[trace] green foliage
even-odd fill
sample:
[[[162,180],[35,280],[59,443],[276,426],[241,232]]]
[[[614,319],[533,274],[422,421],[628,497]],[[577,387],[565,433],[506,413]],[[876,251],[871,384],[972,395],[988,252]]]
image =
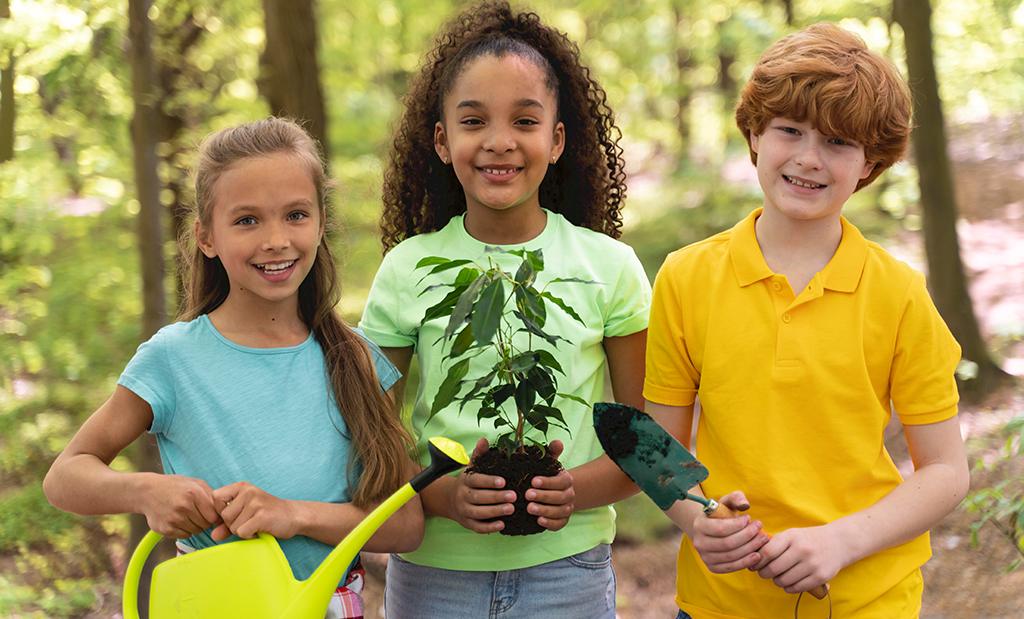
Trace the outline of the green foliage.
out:
[[[979,516],[971,525],[971,541],[973,546],[978,546],[978,535],[981,528],[988,524],[994,527],[1014,548],[1020,556],[1015,559],[1006,567],[1007,571],[1016,570],[1024,561],[1024,475],[1014,475],[1011,468],[1010,475],[991,486],[986,486],[968,494],[963,505],[970,512],[975,513]],[[976,465],[975,470],[1007,468],[1024,455],[1024,416],[1019,416],[1007,423],[1002,432],[1004,439],[998,458],[988,463],[980,462]]]
[[[489,420],[500,433],[494,443],[506,453],[523,449],[527,430],[532,427],[546,437],[552,425],[569,431],[560,410],[554,406],[555,397],[562,397],[588,405],[577,397],[557,392],[557,373],[565,373],[551,352],[533,347],[535,335],[553,347],[568,340],[544,330],[550,302],[579,322],[584,322],[567,303],[546,289],[552,283],[597,283],[573,278],[555,278],[539,290],[534,286],[537,275],[545,269],[542,251],[488,249],[488,251],[518,255],[522,261],[514,274],[506,271],[489,256],[486,267],[465,259],[455,260],[434,256],[421,259],[415,268],[430,269],[424,277],[461,268],[452,283],[429,286],[423,292],[437,288],[451,288],[443,298],[425,311],[422,322],[449,317],[443,337],[450,345],[445,360],[452,361],[432,403],[430,417],[458,400],[461,411],[469,402],[479,402],[478,423]],[[498,359],[485,375],[467,378],[471,359],[487,350],[495,351]],[[525,345],[515,336],[526,333]]]
[[[36,545],[47,543],[75,525],[76,517],[56,509],[49,505],[39,485],[31,485],[0,496],[0,552],[8,552],[17,549],[19,544]]]

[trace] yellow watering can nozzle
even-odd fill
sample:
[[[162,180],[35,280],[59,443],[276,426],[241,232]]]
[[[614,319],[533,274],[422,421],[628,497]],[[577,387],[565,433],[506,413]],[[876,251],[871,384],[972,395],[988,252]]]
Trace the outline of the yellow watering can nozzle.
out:
[[[428,442],[428,450],[431,460],[430,465],[412,479],[410,483],[413,489],[418,492],[441,476],[465,466],[469,461],[468,455],[460,443],[444,437],[431,437]]]
[[[459,443],[446,437],[438,436],[429,438],[429,444],[431,444],[460,465],[464,466],[469,463],[469,458],[463,446]]]

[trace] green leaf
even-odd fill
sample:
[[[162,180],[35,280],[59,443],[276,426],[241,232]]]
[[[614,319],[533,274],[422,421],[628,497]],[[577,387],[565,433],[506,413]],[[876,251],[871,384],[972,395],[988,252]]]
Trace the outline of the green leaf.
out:
[[[428,421],[438,412],[449,405],[454,399],[460,389],[462,380],[468,372],[469,363],[470,359],[464,359],[451,366],[435,397],[428,417]]]
[[[532,251],[528,251],[526,257],[534,271],[539,272],[544,270],[544,261],[542,249]]]
[[[535,278],[536,273],[528,260],[524,260],[519,267],[514,277],[514,281],[524,286],[531,286]]]
[[[462,285],[467,286],[478,277],[479,277],[481,273],[479,269],[471,267],[462,268],[455,279],[455,285]]]
[[[492,382],[497,372],[493,371],[476,380],[473,386],[465,397],[465,402],[473,398]]]
[[[504,384],[496,387],[489,392],[489,396],[494,403],[495,407],[499,407],[510,397],[515,393],[515,389],[514,385]]]
[[[464,292],[460,296],[451,313],[449,321],[445,331],[445,338],[449,337],[466,321],[474,307],[477,296],[480,290],[487,281],[486,276],[481,275],[465,288]],[[477,328],[473,328],[475,333]]]
[[[511,372],[518,373],[525,372],[536,366],[539,360],[539,354],[532,351],[526,351],[528,352],[521,353],[512,358],[509,363],[509,368]]]
[[[473,313],[471,321],[475,338],[478,344],[485,345],[490,343],[499,326],[504,306],[504,298],[502,281],[496,278],[480,295],[480,300],[473,309]]]
[[[529,318],[540,328],[544,326],[546,319],[546,310],[545,305],[539,293],[531,287],[527,288],[515,287],[516,305],[520,312],[525,316]]]
[[[561,412],[559,409],[551,406],[543,405],[538,405],[534,408],[548,419],[557,421],[564,429],[568,430]]]
[[[565,398],[579,403],[585,406],[590,407],[590,405],[587,401],[580,397],[572,394],[558,392],[557,396],[560,397]]]
[[[516,450],[517,446],[512,433],[507,433],[499,436],[495,442],[495,448],[498,449],[504,453],[509,454]]]
[[[421,323],[422,324],[434,319],[449,315],[463,292],[464,288],[458,287],[451,291],[440,301],[426,310]]]
[[[541,349],[534,352],[539,356],[539,364],[552,369],[564,375],[565,373],[561,366],[552,354],[546,350]]]
[[[532,321],[530,320],[519,311],[514,311],[513,313],[522,323],[524,328],[519,331],[526,331],[542,338],[553,346],[556,346],[558,340],[568,341],[559,336],[546,333]]]
[[[586,280],[579,278],[572,277],[570,278],[555,278],[549,281],[552,283],[575,283],[596,284],[603,285],[602,282],[597,281],[593,280]]]
[[[527,379],[539,395],[550,404],[557,393],[553,378],[544,369],[535,366],[529,369],[526,375]]]
[[[415,269],[423,268],[427,266],[443,264],[451,261],[447,258],[438,256],[429,256],[423,258],[416,263]]]
[[[496,417],[498,416],[500,412],[497,408],[491,407],[481,407],[477,414],[478,420],[486,419]]]
[[[517,409],[521,411],[528,411],[532,408],[536,398],[536,391],[530,382],[523,380],[516,386],[514,396]]]
[[[450,358],[455,358],[460,356],[466,352],[471,347],[473,343],[472,325],[470,324],[463,329],[455,339],[452,345],[450,353]]]
[[[573,308],[568,305],[565,301],[549,292],[545,291],[540,295],[553,302],[571,317],[581,324],[586,326],[586,324]]]
[[[422,282],[426,277],[472,262],[471,260],[465,259],[459,259],[457,260],[453,260],[436,266],[419,280]]]

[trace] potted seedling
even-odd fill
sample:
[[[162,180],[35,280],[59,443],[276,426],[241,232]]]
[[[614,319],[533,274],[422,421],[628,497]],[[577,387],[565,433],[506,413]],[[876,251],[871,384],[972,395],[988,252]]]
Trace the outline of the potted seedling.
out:
[[[556,426],[570,432],[554,400],[572,401],[586,407],[588,402],[577,396],[557,391],[558,375],[565,372],[550,351],[536,346],[542,341],[556,349],[560,343],[571,344],[568,340],[544,330],[549,310],[555,308],[583,324],[576,310],[546,288],[559,283],[592,284],[596,282],[575,278],[554,278],[539,289],[535,286],[537,274],[544,270],[543,251],[487,249],[487,265],[463,259],[456,260],[435,256],[423,258],[415,268],[429,270],[425,277],[459,269],[453,281],[426,287],[423,292],[446,287],[449,293],[425,312],[422,323],[445,317],[449,319],[443,335],[446,350],[441,361],[448,370],[433,400],[428,419],[457,401],[460,413],[469,402],[478,402],[477,424],[491,424],[499,433],[487,451],[473,461],[470,471],[504,477],[507,488],[516,492],[515,513],[502,518],[505,524],[501,534],[524,535],[545,531],[526,510],[525,494],[534,476],[556,476],[562,467],[546,446],[548,431]],[[500,252],[513,254],[522,259],[515,274],[505,271],[490,255]],[[470,376],[470,360],[488,351],[496,361],[478,375]]]

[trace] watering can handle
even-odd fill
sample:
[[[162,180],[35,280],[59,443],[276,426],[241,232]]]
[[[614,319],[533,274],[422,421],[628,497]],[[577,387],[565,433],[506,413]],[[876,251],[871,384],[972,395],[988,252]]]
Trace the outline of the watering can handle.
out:
[[[131,557],[127,567],[123,589],[122,611],[124,619],[139,619],[138,600],[138,590],[144,564],[155,546],[161,541],[162,535],[150,530],[138,544]]]

